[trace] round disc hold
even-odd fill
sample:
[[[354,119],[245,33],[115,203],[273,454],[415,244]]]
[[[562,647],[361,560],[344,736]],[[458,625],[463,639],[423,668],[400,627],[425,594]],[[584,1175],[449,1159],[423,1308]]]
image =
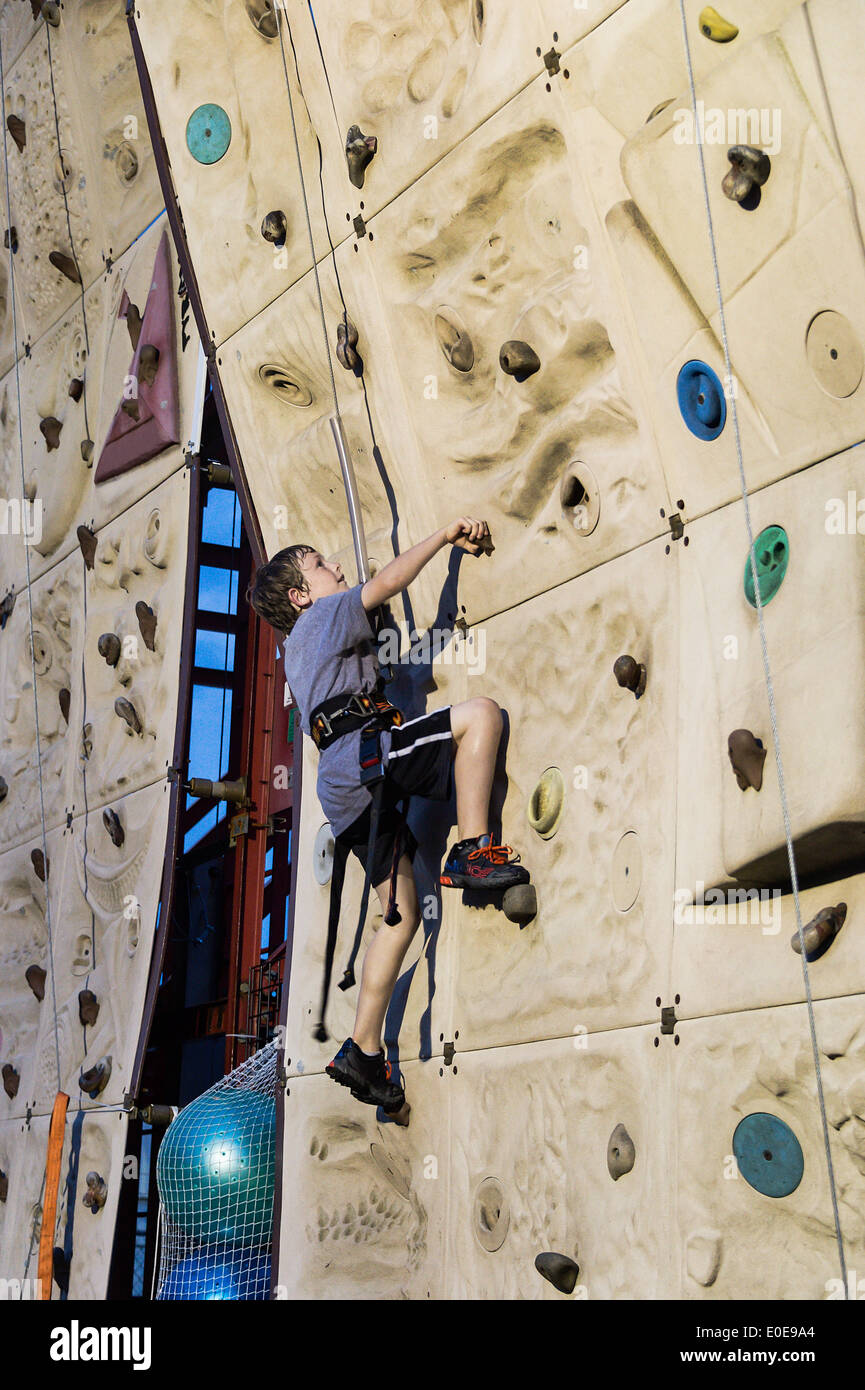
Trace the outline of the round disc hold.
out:
[[[790,557],[790,543],[786,532],[781,526],[773,525],[764,529],[754,540],[754,556],[761,603],[764,607],[778,591],[783,582]],[[757,605],[754,579],[749,555],[745,562],[744,587],[746,599],[754,609]]]
[[[474,1196],[474,1228],[475,1236],[482,1248],[491,1253],[501,1248],[508,1234],[510,1218],[509,1205],[503,1186],[496,1177],[488,1176],[476,1188]]]
[[[726,402],[722,385],[718,376],[707,363],[696,359],[683,364],[677,379],[677,399],[681,415],[689,430],[700,439],[710,441],[718,437],[723,430],[726,420]]]
[[[836,398],[845,398],[853,394],[861,382],[865,360],[861,343],[850,322],[844,315],[828,309],[816,315],[809,325],[806,336],[806,352],[809,365],[818,383],[825,392]]]
[[[765,1112],[757,1112],[743,1118],[737,1126],[733,1136],[733,1149],[741,1175],[754,1188],[765,1195],[776,1198],[787,1196],[797,1188],[803,1176],[804,1158],[798,1139],[790,1127],[776,1116]]]
[[[316,881],[321,885],[328,884],[332,875],[334,850],[334,837],[329,823],[325,823],[319,830],[315,839],[313,855],[314,864],[313,864]]]
[[[640,889],[642,876],[642,856],[639,838],[636,832],[628,831],[620,839],[613,853],[611,872],[611,884],[613,900],[617,909],[621,912],[627,912],[636,900]]]
[[[230,119],[223,108],[214,104],[204,104],[195,109],[188,120],[186,131],[186,141],[190,152],[197,162],[207,165],[216,163],[224,156],[230,144],[232,135]]]

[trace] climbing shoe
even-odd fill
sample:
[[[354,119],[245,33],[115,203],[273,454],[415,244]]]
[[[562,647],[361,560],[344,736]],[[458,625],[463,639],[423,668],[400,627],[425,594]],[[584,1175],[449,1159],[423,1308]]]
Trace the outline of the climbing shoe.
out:
[[[387,1113],[394,1113],[400,1110],[406,1102],[403,1088],[392,1080],[391,1063],[385,1060],[383,1049],[374,1057],[367,1056],[349,1036],[345,1041],[334,1058],[325,1068],[326,1073],[339,1084],[349,1087],[353,1096],[362,1103],[380,1106]]]
[[[493,844],[489,836],[482,836],[456,843],[450,851],[440,878],[441,885],[465,889],[501,890],[529,882],[530,876],[527,870],[519,864],[519,855],[514,855],[510,845]]]

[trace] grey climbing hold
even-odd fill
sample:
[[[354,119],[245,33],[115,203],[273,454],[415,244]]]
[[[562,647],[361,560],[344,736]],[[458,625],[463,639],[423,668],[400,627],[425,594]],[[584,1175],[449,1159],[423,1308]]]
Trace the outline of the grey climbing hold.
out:
[[[0,775],[0,803],[2,803],[6,798],[8,794],[8,785],[5,779]]]
[[[847,903],[841,902],[837,905],[822,909],[803,929],[806,959],[810,962],[820,958],[829,948],[844,924],[847,913]],[[802,946],[798,930],[792,934],[790,943],[794,953],[801,954]]]
[[[95,994],[89,989],[80,990],[78,997],[79,1005],[79,1019],[82,1025],[91,1026],[96,1022],[99,1012],[99,1003]]]
[[[20,153],[24,150],[26,143],[26,123],[18,116],[11,113],[7,119],[7,127]]]
[[[280,248],[285,245],[287,234],[287,218],[282,210],[273,210],[266,215],[261,224],[261,235],[267,241]]]
[[[86,1191],[81,1202],[95,1214],[105,1206],[108,1194],[108,1188],[106,1182],[97,1171],[89,1171],[86,1176]]]
[[[80,285],[82,283],[79,271],[73,259],[60,251],[52,251],[49,255],[49,262],[63,275],[72,282]]]
[[[151,651],[155,651],[155,636],[157,625],[157,619],[153,610],[144,601],[140,600],[136,603],[135,611],[140,631],[146,647]]]
[[[112,1063],[111,1056],[101,1058],[94,1066],[79,1075],[79,1088],[88,1094],[94,1100],[105,1088],[111,1075]]]
[[[728,158],[732,166],[722,182],[722,189],[726,197],[742,204],[761,187],[765,184],[771,171],[771,163],[768,155],[758,148],[746,145],[735,145],[728,150]]]
[[[640,699],[646,689],[646,664],[638,663],[631,655],[622,655],[615,661],[613,669],[615,677],[620,687],[630,690],[634,694],[636,699]]]
[[[744,729],[737,729],[730,734],[728,740],[728,754],[739,786],[743,791],[751,787],[758,791],[762,788],[763,770],[766,752],[761,740],[755,737],[751,731]]]
[[[91,462],[95,448],[94,441],[88,438],[82,441],[81,446],[81,455],[84,462],[89,464]]]
[[[364,136],[358,125],[352,125],[347,133],[345,149],[350,181],[357,189],[363,189],[365,170],[377,152],[377,138],[373,136]]]
[[[440,311],[435,316],[434,325],[439,344],[446,359],[455,369],[463,373],[471,372],[475,359],[473,343],[467,330],[452,310]]]
[[[502,909],[508,920],[518,924],[522,927],[533,921],[537,914],[537,899],[535,886],[529,883],[516,885],[505,890],[502,901]]]
[[[356,370],[361,360],[356,348],[358,340],[358,331],[354,324],[347,318],[337,325],[337,346],[336,351],[337,357],[342,366],[348,370]]]
[[[4,232],[4,248],[12,250],[13,255],[17,253],[19,244],[16,226],[13,226]]]
[[[633,1169],[635,1161],[635,1147],[631,1138],[624,1125],[618,1124],[613,1131],[608,1142],[607,1157],[607,1164],[610,1175],[615,1182]]]
[[[153,384],[157,374],[160,357],[159,349],[155,345],[148,343],[142,347],[139,359],[139,379],[149,386]]]
[[[274,0],[246,0],[246,7],[247,13],[256,31],[264,37],[269,38],[276,38],[278,34],[278,22],[273,9]]]
[[[113,632],[103,634],[99,637],[97,647],[100,654],[109,666],[116,667],[121,653],[121,643],[119,637]]]
[[[129,333],[133,351],[137,348],[140,337],[142,322],[142,318],[137,305],[130,301],[127,306],[126,310],[125,319]]]
[[[535,1267],[540,1274],[560,1291],[566,1294],[571,1294],[576,1286],[579,1273],[579,1267],[575,1261],[558,1252],[543,1252],[535,1257]]]
[[[2,1076],[4,1089],[7,1095],[10,1099],[14,1099],[18,1092],[20,1081],[20,1076],[17,1071],[11,1064],[7,1063],[2,1067]]]
[[[41,1002],[44,998],[47,973],[45,969],[34,963],[29,966],[25,973],[25,978],[36,999]]]
[[[540,360],[530,345],[520,340],[509,340],[501,346],[499,358],[500,364],[505,372],[519,381],[523,381],[538,371],[541,365]]]
[[[117,715],[124,720],[132,731],[136,734],[142,733],[142,727],[137,713],[132,703],[123,697],[118,697],[115,701],[114,708]]]
[[[58,448],[62,429],[62,422],[55,417],[48,416],[40,420],[40,430],[46,442],[48,453]]]
[[[76,533],[87,570],[93,570],[97,544],[97,537],[89,528],[79,524]]]
[[[125,832],[122,824],[116,812],[111,808],[106,808],[103,812],[103,823],[107,833],[115,846],[121,847],[125,840]]]
[[[54,0],[43,0],[41,11],[42,16],[51,27],[59,27],[61,20],[61,9],[59,4]]]
[[[6,623],[13,612],[17,596],[15,590],[10,590],[4,597],[0,605],[0,631],[5,627]]]

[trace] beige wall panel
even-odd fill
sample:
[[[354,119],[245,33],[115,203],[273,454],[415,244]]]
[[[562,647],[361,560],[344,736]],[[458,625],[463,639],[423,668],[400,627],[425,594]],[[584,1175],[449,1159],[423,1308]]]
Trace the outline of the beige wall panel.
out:
[[[683,1022],[676,1028],[682,1042],[674,1051],[678,1102],[676,1183],[683,1297],[702,1300],[757,1299],[824,1299],[840,1273],[806,1006],[802,1005]],[[833,1163],[848,1268],[863,1267],[863,1185],[865,1181],[865,1125],[862,1120],[865,1055],[862,995],[850,999],[816,1002],[815,1017]],[[800,1185],[788,1196],[772,1198],[756,1190],[736,1171],[732,1137],[741,1118],[760,1111],[777,1116],[793,1130],[803,1151],[804,1169]]]
[[[248,12],[262,13],[260,0],[238,3],[233,0],[193,0],[182,5],[166,0],[143,7],[137,23],[153,87],[190,250],[209,326],[218,344],[279,296],[312,265],[280,42],[257,33]],[[318,179],[319,155],[315,131],[297,84],[291,46],[286,38],[286,56],[317,256],[329,248]],[[231,143],[222,158],[210,165],[197,163],[186,143],[187,122],[194,111],[203,104],[218,104],[227,112],[231,125]],[[286,245],[279,251],[261,236],[260,227],[267,213],[282,210],[288,222]],[[306,5],[294,0],[290,7],[292,26],[300,26],[306,45],[315,40]],[[349,229],[341,218],[331,217],[331,236],[341,238]]]
[[[423,472],[432,500],[430,521],[441,523],[457,508],[489,519],[497,549],[490,564],[464,567],[459,590],[474,623],[604,561],[669,528],[659,511],[670,504],[650,435],[640,424],[639,386],[631,367],[628,337],[607,271],[602,235],[582,180],[583,156],[568,112],[557,92],[538,78],[374,220],[373,262],[404,391],[405,409],[421,451]],[[521,382],[500,366],[500,349],[512,339],[527,342],[541,361],[541,369]],[[586,517],[576,511],[584,492],[569,480],[571,464],[589,492]],[[448,358],[458,333],[467,371],[456,368]]]
[[[785,579],[763,613],[774,690],[785,785],[799,873],[831,869],[862,850],[862,697],[858,673],[863,663],[861,543],[857,533],[834,534],[828,529],[838,509],[846,528],[850,493],[862,495],[865,452],[859,447],[750,497],[753,537],[770,525],[781,525],[788,535],[790,559]],[[678,887],[717,882],[719,870],[758,883],[780,883],[787,872],[787,856],[756,610],[746,600],[743,581],[748,552],[743,506],[737,503],[688,527],[689,547],[682,554],[682,680],[679,763]],[[749,729],[766,747],[762,789],[741,790],[729,762],[726,739],[734,729]]]
[[[100,1302],[106,1300],[118,1202],[122,1186],[128,1119],[125,1113],[114,1112],[100,1115],[87,1113],[84,1117],[80,1132],[75,1127],[67,1137],[68,1158],[64,1153],[63,1180],[67,1180],[72,1162],[76,1176],[73,1199],[75,1209],[70,1212],[67,1194],[60,1236],[73,1239],[68,1298]],[[89,1172],[97,1172],[109,1189],[102,1209],[94,1210],[83,1204]]]
[[[673,774],[676,734],[677,653],[668,614],[676,606],[676,558],[657,540],[485,624],[476,635],[485,639],[486,672],[469,682],[469,695],[483,693],[497,699],[508,712],[507,783],[494,786],[494,805],[504,801],[501,838],[520,852],[538,893],[538,916],[521,930],[492,905],[465,906],[461,916],[453,1018],[463,1048],[476,1049],[644,1023],[656,1015],[655,998],[665,992],[670,964],[675,818]],[[545,839],[529,826],[526,809],[542,774],[551,766],[561,771],[564,789],[561,822],[551,838]],[[647,666],[647,689],[639,700],[617,684],[612,667],[619,656],[628,654]]]
[[[847,174],[853,184],[860,224],[865,223],[865,163],[862,152],[865,147],[865,106],[861,99],[865,70],[865,12],[857,0],[808,0],[807,13],[818,54],[820,76],[830,108],[833,133],[840,147]]]
[[[3,54],[4,70],[8,71],[42,24],[41,20],[33,20],[32,5],[23,3],[23,0],[4,0],[0,14],[0,42]]]
[[[551,39],[560,54],[572,44],[577,42],[606,21],[625,4],[625,0],[603,0],[587,3],[581,0],[575,5],[572,0],[537,0],[542,18],[549,33],[546,38]]]
[[[49,1117],[34,1116],[28,1124],[23,1120],[0,1122],[0,1166],[7,1175],[9,1183],[6,1204],[0,1204],[0,1278],[36,1280],[38,1271],[38,1250],[42,1219],[43,1202],[42,1185],[44,1180],[49,1126]],[[35,1298],[36,1289],[31,1285],[29,1292],[31,1299]],[[54,1284],[51,1296],[58,1298],[58,1290]]]
[[[446,1296],[444,1246],[450,1176],[447,1160],[450,1104],[447,1086],[434,1059],[428,1063],[408,1062],[403,1078],[413,1106],[409,1127],[377,1122],[375,1107],[361,1105],[324,1075],[293,1078],[285,1099],[283,1174],[290,1175],[283,1188],[278,1281],[287,1299],[434,1299]],[[428,1156],[438,1157],[436,1177]]]
[[[670,1038],[656,1048],[657,1027],[632,1029],[481,1052],[457,1053],[443,1080],[451,1092],[451,1144],[447,1152],[440,1141],[433,1151],[451,1170],[446,1297],[460,1299],[565,1299],[533,1266],[536,1255],[552,1250],[575,1260],[580,1268],[574,1300],[675,1298],[679,1292],[674,1243],[673,1137],[667,1120],[671,1106]],[[613,1180],[607,1161],[608,1144],[618,1125],[624,1125],[636,1150],[632,1169]],[[502,1236],[504,1241],[495,1251],[485,1247]],[[497,1180],[502,1194],[497,1195],[488,1180]],[[497,1207],[502,1214],[498,1230],[493,1216]]]

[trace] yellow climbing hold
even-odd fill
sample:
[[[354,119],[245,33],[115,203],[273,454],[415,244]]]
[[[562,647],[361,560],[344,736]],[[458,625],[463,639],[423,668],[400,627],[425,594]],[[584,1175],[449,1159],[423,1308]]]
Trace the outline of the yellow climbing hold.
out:
[[[734,39],[739,33],[738,27],[726,20],[712,6],[707,6],[701,12],[699,18],[700,29],[703,34],[715,42],[725,43]]]
[[[527,809],[527,817],[530,825],[541,838],[548,839],[555,835],[562,817],[565,789],[564,778],[558,767],[549,767],[543,773],[530,797]]]

